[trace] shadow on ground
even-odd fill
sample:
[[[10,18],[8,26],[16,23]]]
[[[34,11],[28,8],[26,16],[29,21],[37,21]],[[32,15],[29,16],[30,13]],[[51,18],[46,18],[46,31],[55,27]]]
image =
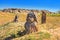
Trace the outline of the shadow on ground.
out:
[[[15,36],[15,34],[11,34],[11,36],[9,37],[7,37],[3,40],[10,40],[18,37],[22,37],[22,36],[26,35],[26,31],[24,30],[23,32],[19,31],[18,32]],[[17,36],[16,37],[16,35],[17,35]]]

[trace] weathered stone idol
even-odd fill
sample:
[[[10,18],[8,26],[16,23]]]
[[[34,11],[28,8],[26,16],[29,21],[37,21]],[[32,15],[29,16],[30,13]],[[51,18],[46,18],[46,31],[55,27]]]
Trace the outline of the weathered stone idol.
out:
[[[37,30],[35,23],[36,21],[37,23],[37,21],[36,17],[34,13],[31,13],[27,14],[27,16],[25,26],[26,33],[29,33],[27,34],[34,32],[38,31]]]
[[[44,24],[42,23],[46,23],[46,14],[43,10],[42,12],[41,23]]]
[[[17,22],[18,20],[17,21],[18,17],[16,14],[13,22]]]

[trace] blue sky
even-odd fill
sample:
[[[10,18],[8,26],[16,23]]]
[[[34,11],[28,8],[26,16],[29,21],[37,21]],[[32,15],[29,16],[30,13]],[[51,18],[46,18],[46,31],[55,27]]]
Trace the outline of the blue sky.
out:
[[[56,11],[60,10],[60,0],[0,0],[0,9],[9,8],[17,8],[30,9],[34,9],[43,10]]]

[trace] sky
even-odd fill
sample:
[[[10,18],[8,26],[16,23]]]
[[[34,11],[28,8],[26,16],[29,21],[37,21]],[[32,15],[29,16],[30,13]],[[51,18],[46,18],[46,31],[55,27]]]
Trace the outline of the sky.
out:
[[[15,8],[28,9],[32,9],[43,10],[56,11],[60,10],[60,0],[0,0],[0,9],[11,8]]]

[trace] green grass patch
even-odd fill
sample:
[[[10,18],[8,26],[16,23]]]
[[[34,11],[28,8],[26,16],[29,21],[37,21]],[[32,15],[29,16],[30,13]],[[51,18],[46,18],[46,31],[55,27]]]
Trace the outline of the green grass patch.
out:
[[[37,39],[33,36],[29,36],[29,40],[35,40]]]
[[[40,36],[39,40],[48,39],[49,39],[51,35],[48,33],[41,32],[37,33],[41,35]]]
[[[49,16],[56,17],[54,16],[59,17],[60,17],[60,14],[47,14],[47,16]]]

